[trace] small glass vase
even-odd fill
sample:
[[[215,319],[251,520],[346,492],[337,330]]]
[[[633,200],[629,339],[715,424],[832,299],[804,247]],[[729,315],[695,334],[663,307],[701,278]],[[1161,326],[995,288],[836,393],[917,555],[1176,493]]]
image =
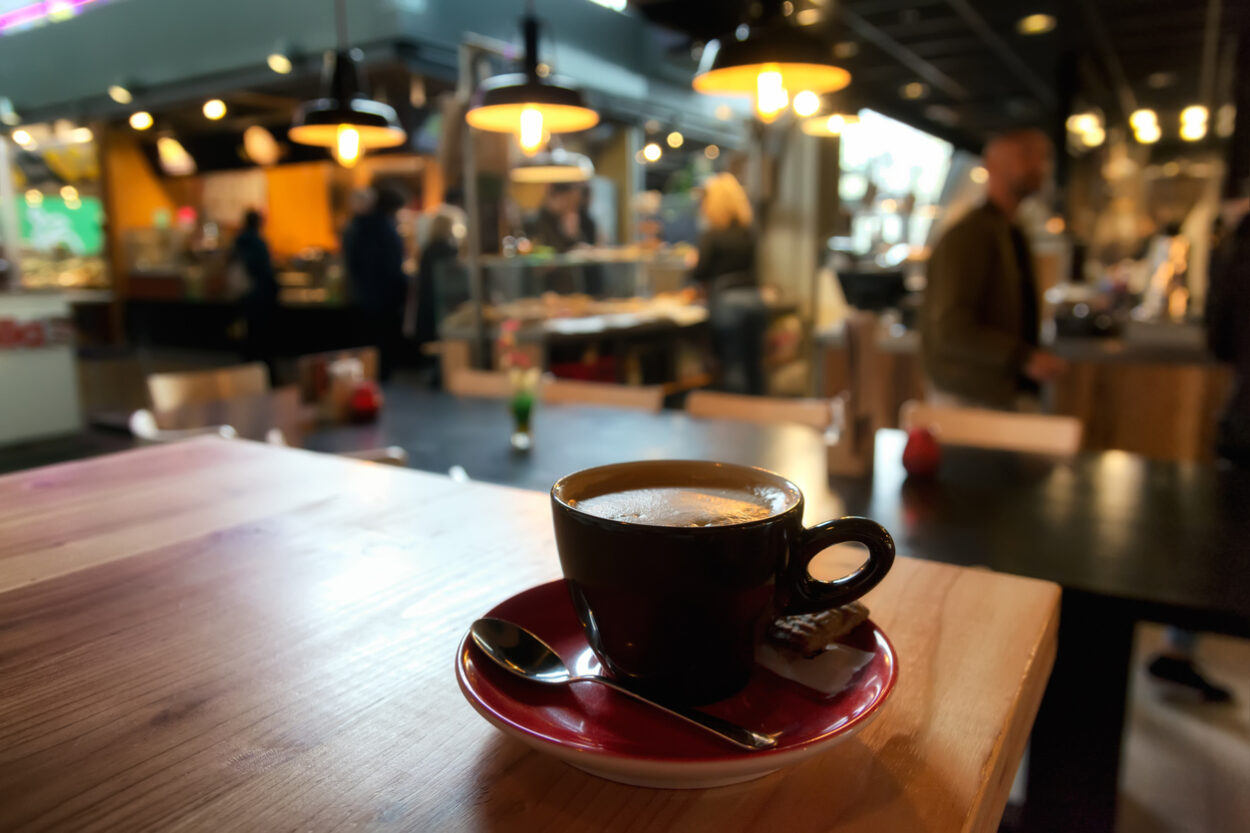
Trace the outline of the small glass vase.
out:
[[[519,451],[528,451],[532,446],[532,440],[530,432],[530,419],[532,414],[534,399],[533,392],[528,390],[515,392],[510,401],[510,408],[513,420],[513,430],[510,440],[513,449]]]
[[[525,369],[513,368],[510,373],[512,385],[512,394],[509,404],[513,425],[513,429],[510,440],[512,448],[517,451],[528,451],[532,447],[531,422],[534,407],[538,376],[536,369]]]

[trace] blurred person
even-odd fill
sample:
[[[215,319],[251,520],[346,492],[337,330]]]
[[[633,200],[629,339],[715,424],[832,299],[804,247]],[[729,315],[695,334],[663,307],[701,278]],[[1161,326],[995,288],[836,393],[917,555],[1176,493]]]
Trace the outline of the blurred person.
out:
[[[1007,410],[1036,410],[1040,385],[1065,373],[1066,362],[1039,347],[1039,302],[1032,255],[1027,239],[1015,221],[1021,201],[1041,190],[1050,170],[1051,145],[1044,133],[1035,129],[1021,129],[997,137],[987,145],[983,160],[988,176],[986,201],[945,232],[934,248],[928,263],[927,282],[921,316],[922,358],[932,400],[940,403]]]
[[[402,343],[403,312],[407,293],[407,279],[403,269],[404,249],[402,240],[397,228],[397,214],[406,202],[404,195],[394,188],[382,187],[376,190],[374,202],[370,209],[355,216],[343,236],[344,256],[353,297],[359,310],[364,342],[376,345],[379,351],[379,377],[381,381],[388,381],[397,362]]]
[[[588,185],[582,184],[577,187],[578,246],[598,246],[602,244],[602,238],[597,224],[590,212],[591,192]],[[602,265],[590,263],[581,267],[583,288],[586,293],[595,297],[602,297],[608,289],[607,276]]]
[[[589,242],[584,239],[580,210],[580,195],[574,183],[552,183],[547,187],[540,207],[526,225],[526,234],[534,245],[548,246],[558,253],[565,253],[579,245]]]
[[[748,197],[736,178],[731,173],[721,173],[710,178],[704,185],[704,194],[700,209],[703,229],[699,241],[697,262],[691,274],[691,279],[710,295],[713,288],[727,288],[732,285],[756,287],[756,242],[752,224],[752,211]]]
[[[1232,201],[1229,210],[1234,215],[1231,231],[1222,235],[1221,246],[1212,262],[1205,307],[1208,347],[1216,359],[1233,364],[1235,379],[1217,429],[1216,454],[1223,464],[1250,469],[1250,325],[1250,226],[1250,198]],[[1221,703],[1232,699],[1229,690],[1209,680],[1195,662],[1196,632],[1169,627],[1165,649],[1152,658],[1146,669],[1152,678],[1180,693],[1210,703]]]
[[[247,280],[247,289],[241,301],[246,322],[246,337],[244,345],[244,361],[263,361],[269,369],[271,383],[275,381],[274,359],[275,333],[279,290],[268,246],[261,234],[264,219],[258,211],[250,210],[245,213],[242,228],[235,239],[231,257],[242,270]]]
[[[427,238],[420,258],[417,279],[414,338],[419,348],[438,339],[438,298],[446,293],[446,287],[440,287],[439,283],[452,277],[449,267],[457,263],[459,256],[459,243],[456,232],[459,219],[456,213],[440,209],[431,216],[426,230]],[[439,363],[419,352],[422,369],[433,369],[436,374]]]
[[[745,191],[732,174],[722,172],[706,181],[700,213],[704,226],[698,246],[698,259],[690,276],[707,297],[714,355],[717,364],[718,386],[730,392],[757,395],[765,394],[764,344],[768,321],[768,310],[758,287],[756,272],[756,247],[751,207]]]

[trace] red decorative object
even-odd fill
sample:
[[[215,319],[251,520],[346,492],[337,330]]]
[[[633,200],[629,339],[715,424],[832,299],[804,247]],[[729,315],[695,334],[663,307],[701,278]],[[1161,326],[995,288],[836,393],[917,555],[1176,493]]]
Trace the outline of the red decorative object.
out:
[[[354,422],[370,422],[375,420],[384,402],[384,397],[376,382],[369,380],[364,380],[357,385],[353,391],[349,403],[349,409],[351,417]]]
[[[927,428],[919,427],[911,430],[908,435],[908,440],[903,452],[902,459],[903,466],[909,475],[919,477],[929,477],[935,474],[939,466],[941,458],[941,449],[935,437]]]

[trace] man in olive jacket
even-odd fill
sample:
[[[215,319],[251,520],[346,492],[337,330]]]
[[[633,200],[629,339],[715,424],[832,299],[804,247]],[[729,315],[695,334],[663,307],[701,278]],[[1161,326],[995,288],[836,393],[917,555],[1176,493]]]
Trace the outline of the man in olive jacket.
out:
[[[1024,234],[1014,222],[1020,202],[1040,189],[1049,171],[1051,147],[1048,138],[1039,130],[1019,130],[996,138],[986,148],[983,161],[988,173],[987,200],[948,230],[934,248],[928,263],[927,285],[921,319],[923,365],[936,399],[969,406],[1014,410],[1038,394],[1038,385],[1063,373],[1065,362],[1038,347],[1038,300],[1031,252]]]

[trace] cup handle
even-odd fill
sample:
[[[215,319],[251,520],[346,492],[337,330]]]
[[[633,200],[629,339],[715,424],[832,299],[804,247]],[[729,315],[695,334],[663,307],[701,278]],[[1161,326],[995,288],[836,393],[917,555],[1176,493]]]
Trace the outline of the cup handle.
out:
[[[859,598],[876,586],[891,568],[895,555],[895,547],[891,536],[885,528],[870,519],[861,517],[846,517],[818,524],[802,531],[796,554],[787,570],[789,594],[781,610],[783,615],[815,612],[839,607]],[[830,581],[817,580],[810,575],[808,568],[813,557],[831,545],[851,541],[862,543],[869,549],[868,560],[852,574]]]

